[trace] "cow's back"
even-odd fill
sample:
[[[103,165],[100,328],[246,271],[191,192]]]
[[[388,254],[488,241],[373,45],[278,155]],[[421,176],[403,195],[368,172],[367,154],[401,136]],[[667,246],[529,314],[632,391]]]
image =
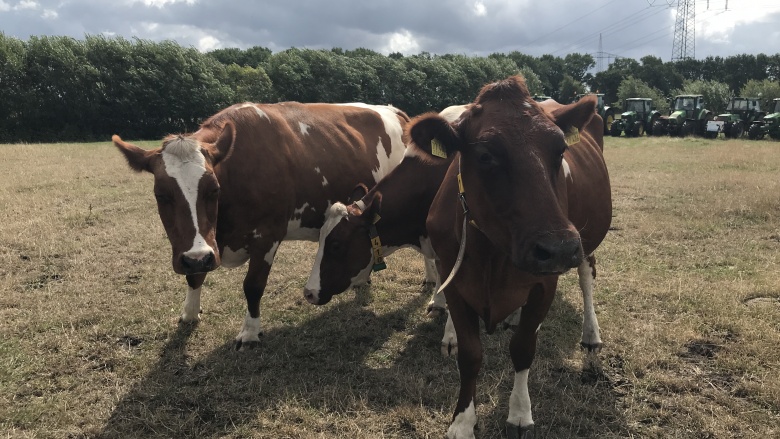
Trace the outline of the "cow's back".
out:
[[[207,141],[228,119],[236,126],[236,137],[230,156],[214,168],[221,187],[218,228],[218,234],[278,233],[279,223],[287,228],[286,239],[317,239],[316,230],[322,226],[325,211],[332,203],[345,200],[357,183],[374,184],[400,162],[404,151],[401,135],[408,118],[402,111],[386,106],[373,106],[362,104],[306,104],[288,102],[276,104],[238,104],[224,110],[205,122],[200,131],[201,141]],[[232,235],[229,240],[239,239]]]

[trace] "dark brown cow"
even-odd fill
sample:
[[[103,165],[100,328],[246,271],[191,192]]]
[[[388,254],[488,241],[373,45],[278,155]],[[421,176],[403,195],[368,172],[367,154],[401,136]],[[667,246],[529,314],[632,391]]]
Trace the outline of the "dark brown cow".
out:
[[[290,102],[266,105],[246,103],[232,106],[211,117],[193,135],[168,137],[160,148],[147,151],[127,143],[116,136],[112,139],[135,171],[148,171],[154,175],[154,190],[160,216],[172,247],[172,263],[174,272],[185,275],[189,288],[183,307],[182,322],[199,321],[201,288],[207,273],[221,264],[230,268],[250,262],[243,286],[248,309],[243,325],[236,339],[237,347],[260,340],[260,302],[274,257],[281,241],[303,239],[316,241],[326,212],[330,206],[346,197],[358,182],[376,183],[400,162],[405,149],[402,139],[403,129],[409,118],[394,107],[359,104],[303,104]]]
[[[574,267],[580,267],[580,274],[595,274],[593,252],[605,236],[611,221],[611,199],[608,175],[602,155],[601,121],[595,114],[595,98],[586,98],[568,106],[548,104],[545,112],[531,97],[521,77],[512,77],[484,87],[471,107],[455,125],[434,114],[419,116],[407,127],[412,141],[407,147],[434,159],[430,152],[440,146],[450,155],[460,153],[452,164],[432,204],[427,223],[432,245],[440,261],[440,275],[446,277],[453,272],[452,280],[443,287],[459,344],[458,359],[461,383],[457,404],[447,438],[474,438],[476,381],[483,360],[478,321],[481,317],[489,333],[513,311],[521,307],[519,326],[510,343],[510,355],[516,372],[514,387],[510,396],[507,428],[508,438],[533,437],[533,422],[527,384],[528,372],[535,353],[537,332],[552,303],[559,275]],[[579,132],[579,140],[572,137]]]

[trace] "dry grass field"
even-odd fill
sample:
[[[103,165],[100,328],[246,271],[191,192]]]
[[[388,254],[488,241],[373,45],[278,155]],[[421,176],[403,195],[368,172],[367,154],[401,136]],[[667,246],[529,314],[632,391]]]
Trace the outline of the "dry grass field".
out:
[[[210,273],[204,289],[202,322],[195,327],[176,324],[186,285],[170,268],[170,248],[156,213],[150,176],[131,173],[111,144],[1,145],[4,166],[0,178],[0,438],[442,438],[455,402],[458,380],[455,362],[438,354],[443,321],[425,319],[421,259],[409,251],[388,257],[389,269],[375,275],[371,290],[345,293],[323,308],[303,301],[301,291],[313,259],[313,243],[283,243],[262,302],[263,344],[252,351],[236,352],[232,347],[246,308],[240,286],[246,267]],[[551,313],[540,331],[539,352],[530,377],[531,396],[539,438],[780,438],[780,142],[652,138],[606,139],[606,155],[613,183],[614,226],[597,255],[599,263],[595,299],[605,347],[595,359],[579,351],[582,306],[574,272],[563,276]],[[486,356],[479,386],[478,438],[501,438],[513,376],[507,353],[509,332],[484,336]]]

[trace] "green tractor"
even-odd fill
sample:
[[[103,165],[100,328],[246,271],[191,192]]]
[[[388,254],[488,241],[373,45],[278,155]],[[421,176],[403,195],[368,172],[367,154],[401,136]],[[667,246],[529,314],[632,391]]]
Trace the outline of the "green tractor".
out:
[[[610,128],[610,134],[614,137],[618,137],[624,132],[627,137],[636,137],[641,136],[646,132],[651,135],[653,123],[661,117],[661,113],[654,108],[652,99],[646,98],[629,98],[624,101],[624,112],[615,116],[615,119]]]
[[[604,124],[604,133],[605,135],[610,133],[611,127],[615,119],[615,109],[609,106],[604,103],[604,93],[595,93],[598,99],[597,106],[597,113],[602,117]],[[588,95],[586,94],[581,94],[577,96],[577,101],[583,97]]]
[[[727,113],[718,115],[712,120],[707,123],[705,137],[712,138],[717,137],[719,133],[723,133],[726,138],[741,138],[747,127],[749,128],[756,121],[762,120],[764,114],[760,109],[759,98],[752,97],[748,98],[740,97],[733,97],[730,102],[727,108]]]
[[[708,121],[713,120],[713,113],[707,109],[702,95],[677,95],[674,100],[670,116],[661,116],[653,123],[652,130],[652,134],[657,136],[664,135],[668,135],[684,137],[691,135],[705,135]]]
[[[754,121],[750,126],[748,130],[748,138],[755,140],[762,139],[768,134],[772,139],[780,140],[780,97],[773,100],[772,113]]]

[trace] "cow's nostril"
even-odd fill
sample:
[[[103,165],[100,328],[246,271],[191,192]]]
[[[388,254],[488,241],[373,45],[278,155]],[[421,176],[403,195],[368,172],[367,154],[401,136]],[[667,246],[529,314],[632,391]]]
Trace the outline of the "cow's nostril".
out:
[[[534,257],[537,261],[547,261],[551,259],[552,257],[552,253],[540,245],[537,244],[534,249],[533,253]]]

